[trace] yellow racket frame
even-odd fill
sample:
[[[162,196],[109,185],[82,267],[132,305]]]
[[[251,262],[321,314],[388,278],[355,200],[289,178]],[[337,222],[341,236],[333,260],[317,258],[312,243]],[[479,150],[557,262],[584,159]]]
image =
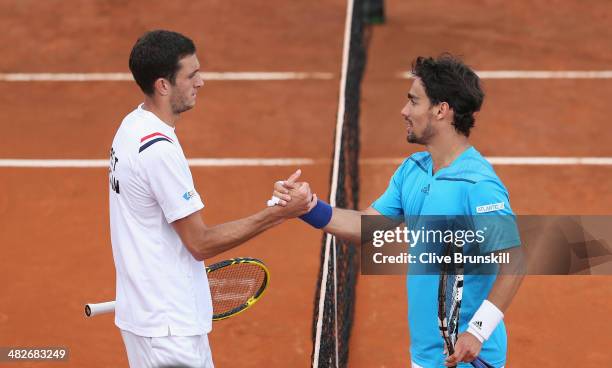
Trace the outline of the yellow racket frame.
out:
[[[270,280],[270,272],[266,265],[260,259],[245,257],[238,257],[219,262],[207,267],[206,268],[206,273],[209,274],[217,270],[237,264],[244,263],[253,264],[258,266],[265,271],[265,278],[259,290],[243,304],[227,312],[220,314],[213,314],[213,321],[223,320],[237,315],[248,309],[260,299],[264,295]]]

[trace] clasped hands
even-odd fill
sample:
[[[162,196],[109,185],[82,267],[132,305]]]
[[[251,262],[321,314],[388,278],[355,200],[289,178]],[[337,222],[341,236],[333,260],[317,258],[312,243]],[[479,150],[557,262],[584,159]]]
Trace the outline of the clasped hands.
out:
[[[270,201],[275,204],[275,209],[285,218],[294,218],[306,214],[317,205],[317,196],[311,192],[310,185],[306,182],[297,182],[302,170],[298,169],[286,181],[279,181],[274,184],[273,193],[273,201]]]

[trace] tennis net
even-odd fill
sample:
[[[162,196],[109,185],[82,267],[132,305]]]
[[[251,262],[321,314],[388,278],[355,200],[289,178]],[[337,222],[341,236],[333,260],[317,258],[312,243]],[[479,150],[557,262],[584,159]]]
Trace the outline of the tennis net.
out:
[[[359,248],[330,235],[324,235],[322,241],[321,262],[314,304],[312,367],[343,367],[347,366],[350,333],[352,325],[356,283],[359,270]],[[367,0],[348,0],[344,37],[341,75],[333,157],[333,164],[330,176],[330,204],[337,207],[357,209],[359,200],[359,115],[360,87],[365,68],[366,56],[366,48],[364,44],[364,5]]]

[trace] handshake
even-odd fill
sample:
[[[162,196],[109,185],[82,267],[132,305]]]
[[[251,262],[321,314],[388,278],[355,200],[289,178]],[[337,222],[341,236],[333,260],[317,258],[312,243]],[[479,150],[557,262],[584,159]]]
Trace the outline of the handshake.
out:
[[[304,215],[310,212],[317,204],[317,196],[311,192],[310,185],[306,182],[296,182],[301,174],[300,168],[287,179],[288,180],[275,182],[272,197],[267,203],[268,207],[274,207],[274,210],[283,218],[288,219]]]

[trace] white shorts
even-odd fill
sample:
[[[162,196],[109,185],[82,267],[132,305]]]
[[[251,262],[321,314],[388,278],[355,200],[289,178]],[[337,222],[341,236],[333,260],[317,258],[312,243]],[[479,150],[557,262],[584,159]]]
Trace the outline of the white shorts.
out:
[[[126,349],[130,368],[214,368],[212,357],[207,335],[185,336],[144,337],[136,335],[128,331],[120,330]]]

